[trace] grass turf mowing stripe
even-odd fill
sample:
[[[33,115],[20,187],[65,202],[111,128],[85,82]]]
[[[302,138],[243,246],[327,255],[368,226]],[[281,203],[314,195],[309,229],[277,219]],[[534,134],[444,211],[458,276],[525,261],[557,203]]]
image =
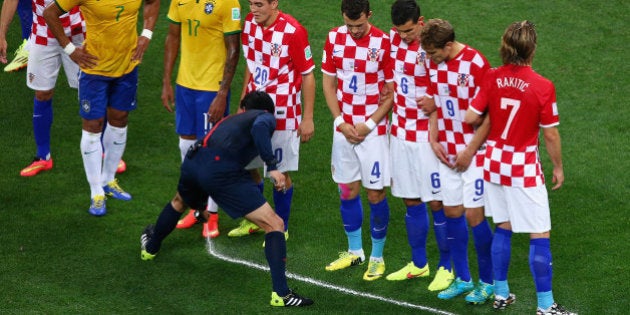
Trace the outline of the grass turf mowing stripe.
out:
[[[286,274],[287,278],[293,279],[314,285],[343,293],[380,301],[404,307],[417,309],[430,312],[435,314],[450,315],[454,315],[456,314],[422,305],[413,304],[405,301],[401,301],[373,294],[354,290],[334,285],[314,279],[296,274],[288,272]],[[243,265],[251,268],[266,271],[270,271],[268,266],[224,255],[218,252],[214,245],[212,239],[208,237],[206,240],[206,247],[208,254],[218,259],[231,263]]]

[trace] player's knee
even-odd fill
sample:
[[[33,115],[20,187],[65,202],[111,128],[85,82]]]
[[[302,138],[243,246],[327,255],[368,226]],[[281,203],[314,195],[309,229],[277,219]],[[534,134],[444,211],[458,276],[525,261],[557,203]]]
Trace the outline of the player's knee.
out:
[[[467,209],[466,212],[466,218],[468,223],[471,227],[475,227],[476,226],[483,222],[485,219],[484,215],[483,208],[476,208],[472,209]]]
[[[368,201],[372,204],[377,204],[384,200],[386,196],[386,194],[384,189],[378,190],[373,190],[369,189],[371,190],[367,190],[367,195]]]
[[[54,92],[54,90],[42,91],[38,91],[40,90],[36,91],[35,92],[35,98],[37,101],[44,102],[49,100],[52,99]]]
[[[359,192],[357,188],[353,185],[351,184],[339,183],[338,186],[340,197],[343,200],[350,200],[356,198]]]

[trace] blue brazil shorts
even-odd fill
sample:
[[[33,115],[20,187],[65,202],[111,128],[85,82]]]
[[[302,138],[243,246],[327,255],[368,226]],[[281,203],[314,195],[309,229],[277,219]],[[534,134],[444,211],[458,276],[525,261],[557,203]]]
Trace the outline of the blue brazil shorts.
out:
[[[131,111],[137,108],[136,98],[138,79],[138,68],[136,67],[131,72],[120,77],[109,77],[98,75],[93,75],[82,72],[79,73],[79,88],[80,116],[87,120],[99,119],[105,117],[107,112],[107,107],[111,107],[123,111]]]

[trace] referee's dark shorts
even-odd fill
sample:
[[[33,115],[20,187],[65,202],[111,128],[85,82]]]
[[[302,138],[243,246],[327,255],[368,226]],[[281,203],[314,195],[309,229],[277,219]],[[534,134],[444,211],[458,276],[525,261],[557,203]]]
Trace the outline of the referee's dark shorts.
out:
[[[242,217],[265,204],[266,200],[253,180],[249,171],[245,170],[237,161],[220,152],[210,148],[198,147],[197,149],[191,148],[181,166],[181,172],[178,187],[178,191],[184,201],[190,208],[198,210],[206,210],[208,195],[232,218]]]

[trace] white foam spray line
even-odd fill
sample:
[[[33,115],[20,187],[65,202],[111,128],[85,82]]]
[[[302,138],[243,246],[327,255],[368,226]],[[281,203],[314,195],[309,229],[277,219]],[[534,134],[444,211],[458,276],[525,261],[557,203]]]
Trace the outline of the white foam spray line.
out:
[[[400,306],[422,310],[437,314],[450,315],[456,315],[452,313],[438,309],[426,306],[414,304],[408,302],[396,300],[373,294],[354,290],[334,285],[321,281],[299,275],[293,273],[287,272],[287,278],[293,279],[340,292],[351,295],[353,295],[384,302]],[[270,271],[268,266],[224,255],[218,252],[209,236],[206,240],[206,245],[208,253],[218,259],[228,262],[243,265],[255,269],[266,271]]]

